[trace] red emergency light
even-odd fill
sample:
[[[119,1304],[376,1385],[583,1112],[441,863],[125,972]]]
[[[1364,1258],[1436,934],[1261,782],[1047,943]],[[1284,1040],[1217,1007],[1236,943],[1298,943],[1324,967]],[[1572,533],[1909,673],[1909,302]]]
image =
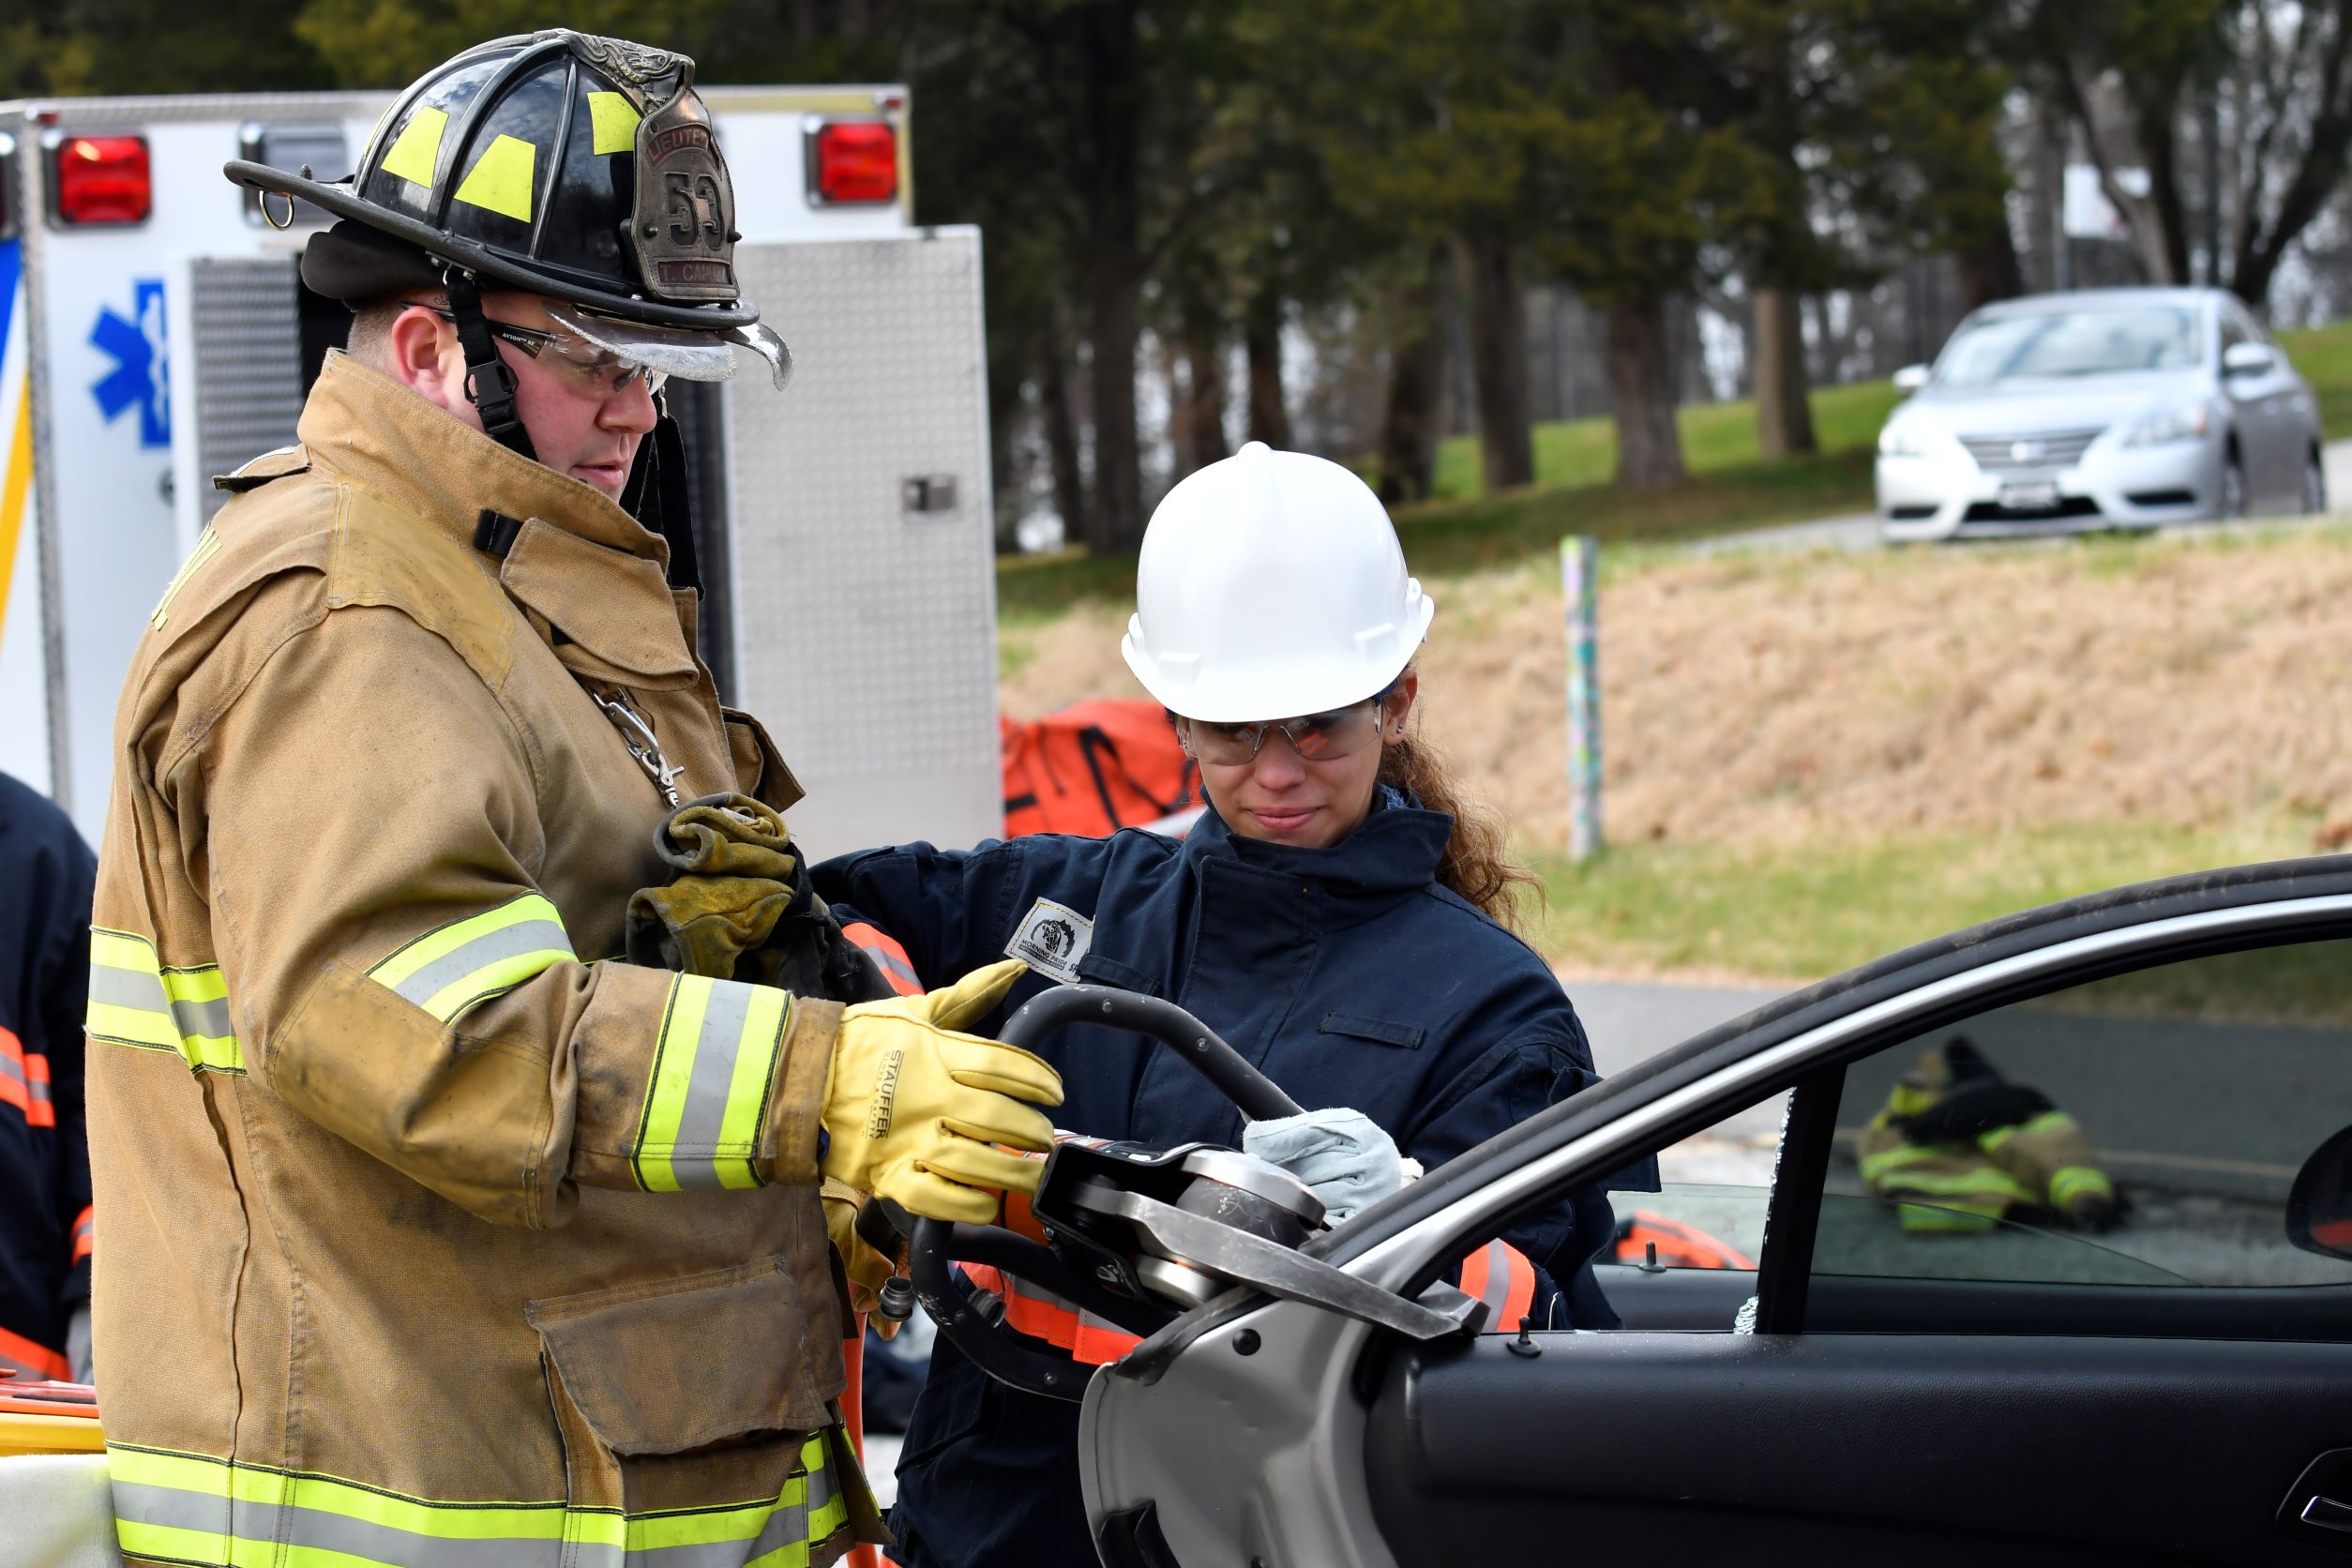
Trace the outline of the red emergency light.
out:
[[[53,215],[61,224],[73,226],[137,224],[145,221],[152,212],[152,183],[148,145],[144,136],[129,135],[68,136],[58,141],[52,152],[52,195]]]
[[[821,204],[885,203],[896,200],[898,187],[898,156],[895,126],[883,121],[827,121],[815,129],[812,141],[812,192]]]

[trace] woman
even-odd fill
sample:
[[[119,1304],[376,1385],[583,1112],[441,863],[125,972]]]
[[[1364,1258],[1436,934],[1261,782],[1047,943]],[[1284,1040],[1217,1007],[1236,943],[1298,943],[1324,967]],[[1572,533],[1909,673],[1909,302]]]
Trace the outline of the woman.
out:
[[[953,853],[917,844],[850,856],[815,868],[815,886],[845,925],[867,920],[897,940],[921,983],[934,987],[1008,954],[1031,963],[1007,1009],[1057,981],[1104,984],[1168,998],[1200,1017],[1304,1106],[1359,1108],[1425,1168],[1440,1164],[1593,1081],[1591,1056],[1575,1012],[1547,967],[1502,924],[1525,870],[1504,863],[1499,828],[1462,810],[1452,784],[1410,724],[1420,685],[1410,663],[1434,614],[1375,495],[1342,466],[1255,445],[1183,480],[1154,512],[1138,560],[1138,605],[1122,651],[1199,764],[1209,808],[1184,840],[1127,830],[1104,840],[1037,835]],[[1078,1409],[995,1385],[942,1342],[902,1449],[893,1558],[909,1568],[1092,1562],[1075,1455]],[[1077,1025],[1038,1048],[1063,1076],[1063,1128],[1146,1143],[1243,1142],[1244,1116],[1172,1054],[1128,1033]],[[1507,1238],[1542,1269],[1535,1315],[1562,1326],[1614,1326],[1587,1262],[1611,1232],[1607,1201],[1594,1191],[1515,1228]]]

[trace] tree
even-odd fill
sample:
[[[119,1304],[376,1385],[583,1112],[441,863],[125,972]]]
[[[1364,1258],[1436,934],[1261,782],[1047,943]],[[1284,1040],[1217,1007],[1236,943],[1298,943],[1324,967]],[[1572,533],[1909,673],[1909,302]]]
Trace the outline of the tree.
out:
[[[2338,189],[2352,160],[2352,0],[2107,0],[2088,7],[2037,0],[2029,17],[2041,64],[2086,143],[2107,198],[2121,215],[2146,276],[2159,283],[2190,283],[2200,216],[2208,218],[2213,240],[2208,277],[2260,309],[2285,253]],[[2191,142],[2201,135],[2218,187],[2195,201]]]

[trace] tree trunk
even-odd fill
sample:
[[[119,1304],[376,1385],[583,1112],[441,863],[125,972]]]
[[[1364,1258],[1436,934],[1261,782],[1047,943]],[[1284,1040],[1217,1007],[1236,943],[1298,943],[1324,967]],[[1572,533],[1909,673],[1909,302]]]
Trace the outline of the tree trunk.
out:
[[[1440,316],[1440,257],[1432,257],[1426,275],[1401,293],[1397,307],[1386,401],[1378,448],[1380,498],[1391,507],[1427,499],[1433,489],[1444,368],[1444,339]]]
[[[1278,451],[1291,449],[1292,436],[1286,406],[1281,360],[1282,296],[1271,289],[1260,289],[1250,304],[1244,323],[1248,376],[1247,440],[1262,442]]]
[[[1460,246],[1461,264],[1469,278],[1471,368],[1476,390],[1485,487],[1488,494],[1534,482],[1529,399],[1529,372],[1523,291],[1515,249],[1505,234],[1482,228],[1464,236]]]
[[[1760,451],[1768,460],[1818,451],[1809,408],[1809,381],[1805,358],[1800,294],[1790,289],[1759,287],[1755,291],[1756,303],[1755,335],[1756,410]]]
[[[1987,303],[2021,296],[2026,291],[2023,270],[2009,225],[2005,219],[1992,226],[1977,242],[1961,248],[1956,255],[1964,312],[1973,310]]]
[[[1614,302],[1607,310],[1607,360],[1613,420],[1619,444],[1615,482],[1620,488],[1645,489],[1672,485],[1687,478],[1675,415],[1676,407],[1664,298]]]
[[[1142,96],[1138,8],[1132,0],[1080,8],[1086,117],[1087,222],[1080,259],[1088,287],[1093,452],[1093,490],[1089,513],[1088,550],[1093,555],[1118,555],[1138,548],[1144,524],[1135,391],[1143,273],[1139,192]]]
[[[1180,475],[1197,470],[1229,455],[1225,430],[1226,393],[1221,338],[1213,321],[1204,319],[1205,313],[1187,312],[1178,347],[1184,372],[1184,394],[1177,419],[1179,430],[1178,459]]]
[[[1063,543],[1074,544],[1090,537],[1078,425],[1072,405],[1068,353],[1058,307],[1048,310],[1039,341],[1038,383],[1044,432],[1048,453],[1055,503],[1063,523]]]

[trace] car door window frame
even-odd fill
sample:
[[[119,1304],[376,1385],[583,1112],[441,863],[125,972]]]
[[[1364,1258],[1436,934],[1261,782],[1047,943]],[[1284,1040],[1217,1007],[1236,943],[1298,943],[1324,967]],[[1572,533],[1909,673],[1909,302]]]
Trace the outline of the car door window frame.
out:
[[[1776,1018],[1735,1021],[1567,1101],[1416,1184],[1425,1191],[1398,1195],[1389,1214],[1374,1214],[1311,1244],[1309,1248],[1379,1283],[1411,1294],[1436,1280],[1460,1247],[1500,1233],[1517,1219],[1654,1150],[1805,1079],[1842,1079],[1845,1063],[1978,1013],[2123,972],[2227,951],[2352,937],[2352,892],[2313,889],[2306,895],[2157,913],[2156,904],[2190,905],[2230,887],[2179,879],[2151,887],[2142,901],[2086,899],[2043,912],[2043,926],[2078,918],[2088,927],[1973,963],[1998,935],[2030,935],[2038,927],[2021,918],[1933,943],[1796,995]],[[1810,1022],[1805,1015],[1919,969],[1918,980],[1866,1003]],[[1784,1140],[1782,1170],[1792,1174],[1815,1138]],[[1632,1111],[1611,1115],[1611,1101],[1647,1093],[1654,1096]],[[1769,1222],[1761,1268],[1772,1272],[1779,1231]],[[2330,882],[2352,890],[2352,867],[2327,862]],[[1741,1050],[1756,1031],[1784,1030],[1787,1037]],[[1776,1295],[1802,1289],[1784,1274],[1774,1280]],[[1759,1289],[1758,1317],[1788,1321],[1779,1304],[1767,1315]],[[1824,1115],[1834,1123],[1834,1084]],[[1796,1224],[1794,1209],[1771,1218]]]

